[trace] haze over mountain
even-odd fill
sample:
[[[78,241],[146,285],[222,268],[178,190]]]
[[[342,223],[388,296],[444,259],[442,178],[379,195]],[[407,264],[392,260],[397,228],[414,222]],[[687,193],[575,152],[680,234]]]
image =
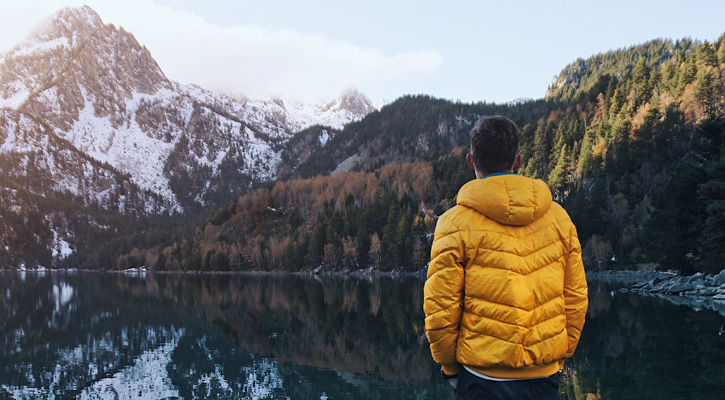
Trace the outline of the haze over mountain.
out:
[[[282,150],[295,133],[313,125],[325,125],[338,128],[375,110],[368,98],[354,89],[347,90],[338,98],[314,105],[275,99],[253,99],[232,97],[211,92],[195,85],[180,84],[168,78],[146,48],[139,44],[131,33],[103,22],[98,14],[85,6],[61,10],[41,29],[0,57],[0,189],[3,193],[2,213],[27,220],[29,213],[37,217],[37,226],[28,232],[32,241],[53,249],[55,255],[68,255],[73,249],[67,241],[76,234],[69,227],[60,198],[77,206],[94,207],[130,215],[190,212],[220,205],[254,184],[269,181],[276,176]],[[12,247],[9,242],[21,230],[10,216],[0,222],[0,239],[8,252]],[[57,199],[53,205],[41,199]],[[41,229],[48,235],[37,235]]]
[[[148,50],[139,44],[130,33],[110,25],[104,25],[99,16],[88,7],[62,10],[41,30],[3,56],[0,62],[0,108],[3,112],[2,154],[19,154],[26,165],[29,155],[34,153],[36,169],[52,178],[54,189],[69,192],[114,208],[124,208],[124,202],[117,200],[121,186],[109,182],[109,177],[127,175],[127,183],[146,193],[144,211],[167,210],[182,211],[198,205],[216,204],[226,194],[239,191],[253,183],[269,180],[275,176],[281,148],[294,133],[313,125],[327,125],[338,128],[351,121],[361,118],[375,109],[366,97],[352,88],[339,98],[320,105],[288,103],[280,99],[263,100],[239,99],[213,93],[193,85],[182,85],[167,78]],[[68,144],[77,151],[75,158],[67,156],[64,164],[58,162],[58,151],[50,148],[55,142]]]

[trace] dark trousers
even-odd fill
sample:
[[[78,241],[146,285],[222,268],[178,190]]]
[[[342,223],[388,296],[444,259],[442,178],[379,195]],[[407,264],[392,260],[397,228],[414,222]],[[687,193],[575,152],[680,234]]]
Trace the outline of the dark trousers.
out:
[[[531,379],[512,381],[494,381],[481,378],[472,374],[465,369],[461,367],[458,374],[458,382],[457,387],[454,391],[456,400],[560,400],[559,388],[560,382],[560,375],[558,373],[546,378]]]

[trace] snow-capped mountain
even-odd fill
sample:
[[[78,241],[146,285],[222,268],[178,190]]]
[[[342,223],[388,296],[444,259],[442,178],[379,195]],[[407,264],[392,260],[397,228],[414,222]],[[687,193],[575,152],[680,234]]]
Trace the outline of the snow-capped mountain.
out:
[[[276,178],[283,150],[306,143],[293,139],[297,133],[317,124],[339,127],[350,121],[360,119],[373,110],[367,97],[351,89],[340,98],[314,107],[276,99],[257,100],[216,94],[194,85],[182,84],[168,79],[146,48],[138,43],[131,33],[104,22],[93,10],[86,6],[62,9],[29,38],[0,57],[0,233],[0,268],[30,268],[56,266],[59,260],[118,237],[143,231],[147,225],[136,227],[137,218],[210,209],[225,203],[253,184]],[[84,260],[98,268],[115,264],[115,259]],[[330,137],[326,129],[319,129],[320,135]]]
[[[312,106],[275,99],[259,100],[241,99],[210,92],[194,85],[181,84],[167,78],[148,50],[137,42],[131,33],[104,23],[92,9],[86,7],[62,9],[39,31],[0,58],[0,156],[13,159],[6,173],[24,182],[30,164],[38,171],[35,187],[27,183],[27,188],[39,193],[41,189],[73,193],[88,202],[125,212],[132,204],[137,212],[182,211],[222,202],[252,184],[274,178],[283,146],[295,133],[313,125],[325,125],[340,128],[348,122],[362,118],[375,109],[364,95],[354,90],[347,91],[338,99]]]
[[[283,107],[294,117],[295,121],[296,132],[300,131],[312,125],[322,125],[338,129],[342,129],[348,122],[359,120],[368,114],[376,110],[376,108],[366,96],[352,87],[342,93],[339,97],[315,104],[274,99],[273,102]]]

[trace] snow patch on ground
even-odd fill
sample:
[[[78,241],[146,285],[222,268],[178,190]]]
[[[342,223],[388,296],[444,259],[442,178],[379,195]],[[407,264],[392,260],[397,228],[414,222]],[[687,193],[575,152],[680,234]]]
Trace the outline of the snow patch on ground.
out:
[[[15,84],[13,90],[14,94],[7,98],[0,98],[0,108],[16,109],[26,100],[29,93],[28,89],[17,84]]]
[[[60,237],[59,233],[54,229],[52,231],[54,238],[51,247],[53,250],[53,256],[57,258],[63,258],[67,257],[75,251],[71,248],[70,244]]]
[[[281,161],[281,152],[274,152],[269,143],[256,137],[253,133],[246,128],[246,132],[250,139],[246,147],[241,148],[245,155],[245,165],[244,172],[250,172],[260,180],[272,180],[275,176],[275,168]]]
[[[326,144],[331,138],[330,134],[329,134],[328,130],[324,129],[319,137],[319,141],[321,146],[324,147]]]

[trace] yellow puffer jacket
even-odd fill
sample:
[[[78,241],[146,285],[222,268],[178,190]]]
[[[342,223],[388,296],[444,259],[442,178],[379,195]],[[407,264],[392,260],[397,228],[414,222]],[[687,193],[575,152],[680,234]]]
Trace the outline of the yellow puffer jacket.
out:
[[[544,182],[512,174],[505,174],[474,180],[463,186],[458,193],[457,205],[438,218],[424,293],[425,328],[433,359],[442,365],[446,374],[456,374],[460,363],[485,375],[498,378],[534,378],[552,375],[560,369],[565,358],[572,356],[579,340],[588,304],[587,287],[577,232],[566,211],[552,199],[550,190]]]

